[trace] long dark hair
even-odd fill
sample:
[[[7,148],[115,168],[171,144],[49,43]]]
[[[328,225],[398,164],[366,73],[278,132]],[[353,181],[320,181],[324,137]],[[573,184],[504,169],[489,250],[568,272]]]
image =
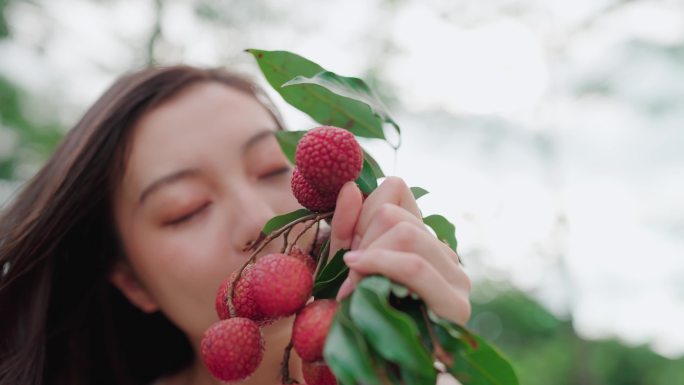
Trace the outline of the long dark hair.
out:
[[[187,365],[193,360],[193,351],[184,334],[161,313],[145,314],[129,303],[107,278],[115,261],[123,255],[112,216],[112,195],[123,173],[126,153],[135,123],[147,111],[192,84],[208,81],[220,82],[255,97],[265,105],[279,124],[280,120],[265,94],[252,82],[244,77],[218,69],[205,70],[184,66],[147,69],[122,77],[89,109],[81,120],[65,137],[52,157],[0,216],[0,385],[19,384],[142,384]]]

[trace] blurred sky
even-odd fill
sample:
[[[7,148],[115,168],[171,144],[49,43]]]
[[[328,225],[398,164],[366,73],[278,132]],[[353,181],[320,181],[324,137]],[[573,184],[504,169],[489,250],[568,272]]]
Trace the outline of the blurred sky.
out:
[[[664,356],[677,357],[684,352],[684,182],[684,1],[532,0],[460,1],[452,0],[250,1],[40,0],[11,2],[6,14],[13,35],[0,43],[0,73],[28,92],[28,108],[36,120],[57,118],[64,127],[72,126],[87,107],[120,73],[143,66],[151,55],[159,62],[226,66],[260,76],[245,48],[284,49],[299,53],[340,74],[371,79],[390,104],[403,131],[403,145],[396,155],[384,144],[364,142],[387,171],[432,192],[420,201],[424,214],[441,213],[456,224],[460,252],[472,277],[512,283],[544,303],[559,316],[572,316],[579,334],[591,338],[618,337],[631,344],[647,343]],[[274,96],[292,129],[312,128],[312,121]],[[0,123],[0,157],[18,149],[11,130]],[[0,200],[9,196],[17,183],[0,183]],[[22,175],[27,178],[40,164],[28,162]]]

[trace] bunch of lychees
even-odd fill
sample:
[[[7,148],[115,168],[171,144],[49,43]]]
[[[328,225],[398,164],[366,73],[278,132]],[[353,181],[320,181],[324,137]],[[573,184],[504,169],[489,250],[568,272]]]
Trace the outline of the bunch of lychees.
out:
[[[259,245],[252,245],[253,255],[242,268],[232,273],[219,287],[216,297],[216,310],[221,320],[214,324],[205,332],[201,344],[201,353],[204,363],[212,374],[221,381],[230,382],[244,380],[256,370],[262,359],[265,346],[261,328],[280,318],[296,314],[290,343],[284,357],[289,358],[289,350],[292,346],[303,361],[302,372],[307,385],[335,385],[337,381],[323,359],[324,344],[337,307],[337,302],[328,299],[316,300],[307,304],[312,295],[316,267],[324,261],[314,261],[315,251],[307,252],[292,244],[287,247],[289,232],[296,221],[286,229],[276,234],[285,236],[285,246],[281,253],[268,254],[257,258],[258,253],[274,236],[262,238]],[[291,185],[294,196],[306,208],[316,213],[326,213],[309,218],[314,222],[331,217],[339,191],[346,182],[356,180],[360,175],[363,163],[363,154],[357,141],[349,131],[337,127],[324,126],[310,130],[299,141],[295,156],[296,167],[293,174]],[[289,377],[286,358],[283,363],[283,383],[297,383]]]

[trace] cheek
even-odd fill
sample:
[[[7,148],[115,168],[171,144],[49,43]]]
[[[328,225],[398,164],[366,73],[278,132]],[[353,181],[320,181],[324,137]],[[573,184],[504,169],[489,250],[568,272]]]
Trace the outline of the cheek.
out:
[[[202,221],[181,226],[175,229],[164,227],[142,221],[126,226],[122,233],[129,258],[144,285],[157,302],[163,312],[180,328],[192,338],[198,338],[210,324],[217,320],[214,308],[215,293],[222,281],[233,271],[241,266],[244,261],[244,256],[237,255],[231,242],[235,224],[228,215],[219,215],[218,212],[230,212],[225,207],[221,209],[216,201],[211,213]],[[276,215],[302,208],[291,193],[289,180],[281,186],[265,186],[257,192],[260,197],[270,204]],[[304,236],[302,242],[310,237]]]
[[[192,225],[175,229],[157,227],[150,225],[141,225],[125,240],[130,259],[144,284],[162,310],[172,321],[189,335],[194,336],[200,335],[217,317],[214,310],[214,297],[217,289],[224,278],[241,265],[241,258],[232,252],[225,218],[215,215],[210,215],[199,225]]]
[[[267,198],[272,204],[274,215],[278,215],[297,210],[303,208],[301,206],[292,193],[288,177],[287,182],[287,186],[277,189],[267,189],[264,193]],[[315,227],[313,227],[305,234],[301,236],[298,243],[300,247],[308,247],[313,243],[315,232]],[[290,233],[294,235],[289,240],[293,240],[300,231],[304,230],[305,225],[297,225]],[[282,240],[279,239],[272,243],[279,245],[282,245]]]
[[[271,203],[273,211],[278,215],[293,211],[301,208],[301,206],[296,199],[291,191],[290,180],[291,176],[288,176],[275,187],[263,186],[262,195]]]

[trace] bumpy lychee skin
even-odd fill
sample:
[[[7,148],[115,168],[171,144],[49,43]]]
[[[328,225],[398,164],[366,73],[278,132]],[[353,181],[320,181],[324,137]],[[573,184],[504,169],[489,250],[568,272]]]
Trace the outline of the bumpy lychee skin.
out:
[[[259,365],[263,357],[264,347],[264,340],[260,329],[254,321],[242,317],[223,320],[216,322],[206,330],[201,341],[200,351],[204,364],[212,375],[221,381],[230,382],[243,380],[250,376]]]
[[[228,297],[228,292],[230,289],[230,283],[231,285],[233,275],[223,281],[220,286],[217,292],[215,300],[215,308],[218,316],[221,321],[230,317],[230,313],[229,308],[227,303]]]
[[[254,277],[253,276],[253,265],[246,266],[235,286],[235,292],[232,299],[235,310],[236,316],[248,318],[254,321],[260,326],[267,326],[275,320],[266,316],[259,310],[254,299],[253,294]],[[238,273],[237,269],[223,282],[217,292],[216,303],[216,307],[217,313],[220,319],[225,319],[230,318],[230,311],[228,301],[232,283]]]
[[[333,300],[318,300],[309,304],[298,313],[293,326],[292,339],[294,348],[299,355],[304,361],[309,362],[318,361],[323,359],[323,350],[328,331],[331,325],[337,306],[337,302]]]
[[[292,248],[288,255],[296,258],[304,262],[309,270],[312,274],[315,272],[316,266],[316,261],[312,257],[312,256],[307,253],[296,245],[292,247]]]
[[[310,185],[297,168],[292,173],[291,188],[294,196],[301,205],[310,210],[316,212],[323,212],[330,211],[336,206],[336,194],[325,194],[321,193]]]
[[[253,297],[259,310],[268,318],[277,318],[291,315],[301,308],[311,296],[313,285],[313,276],[304,262],[294,257],[278,253],[262,256],[255,264],[253,270],[253,282],[252,289]]]
[[[336,195],[346,182],[356,180],[360,175],[363,164],[363,154],[360,146],[352,133],[344,129],[330,126],[321,126],[307,132],[298,143],[295,155],[295,162],[302,175],[316,190],[322,193]]]
[[[307,385],[337,385],[337,381],[333,374],[327,365],[322,361],[317,361],[315,362],[304,362],[302,365],[302,373],[305,381]]]

